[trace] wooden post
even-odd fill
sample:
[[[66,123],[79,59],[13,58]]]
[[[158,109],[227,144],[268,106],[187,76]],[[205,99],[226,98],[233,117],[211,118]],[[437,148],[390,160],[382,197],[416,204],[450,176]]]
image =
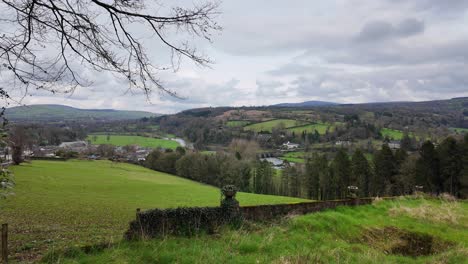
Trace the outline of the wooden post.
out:
[[[138,208],[136,210],[136,218],[139,222],[139,215],[141,210],[142,209]]]
[[[1,242],[2,248],[1,246],[2,258],[2,262],[5,264],[9,263],[8,262],[8,224],[4,223],[6,224],[2,224],[2,229]]]

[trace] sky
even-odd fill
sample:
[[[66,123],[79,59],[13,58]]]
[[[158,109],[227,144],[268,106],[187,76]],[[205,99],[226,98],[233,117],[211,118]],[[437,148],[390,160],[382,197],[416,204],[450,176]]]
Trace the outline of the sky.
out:
[[[52,94],[44,91],[34,91],[23,99],[23,104],[62,104],[82,108],[106,108],[148,111],[158,113],[173,113],[186,109],[211,106],[246,106],[317,100],[345,103],[354,103],[396,101],[418,101],[468,96],[468,0],[316,0],[258,0],[254,1],[240,0],[232,1],[224,0],[219,7],[220,14],[215,18],[223,30],[213,36],[213,42],[194,40],[197,49],[208,55],[215,62],[209,68],[200,67],[186,60],[182,62],[178,71],[167,71],[158,76],[166,88],[176,92],[185,99],[179,99],[156,92],[148,100],[140,93],[128,92],[127,86],[109,73],[83,70],[92,81],[90,86],[80,87],[71,95]],[[147,50],[156,65],[160,57],[169,54],[163,47],[151,44]],[[164,0],[162,5],[171,6],[179,2]],[[189,1],[181,1],[185,6]]]

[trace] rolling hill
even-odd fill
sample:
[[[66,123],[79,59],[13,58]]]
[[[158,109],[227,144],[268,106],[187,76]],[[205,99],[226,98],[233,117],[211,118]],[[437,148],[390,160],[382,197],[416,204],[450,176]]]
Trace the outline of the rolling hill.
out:
[[[308,107],[323,106],[327,106],[336,105],[338,104],[333,102],[319,101],[304,101],[306,102],[292,103],[282,103],[273,105],[271,106],[278,107]]]
[[[126,120],[144,118],[142,117],[158,116],[158,114],[142,111],[131,111],[107,109],[81,109],[63,105],[43,104],[45,105],[33,105],[12,107],[5,110],[5,115],[8,120],[15,121],[55,121],[78,120],[84,121],[89,120]]]
[[[183,206],[218,206],[220,199],[220,192],[217,188],[165,173],[155,171],[136,165],[106,161],[93,161],[72,160],[68,161],[35,161],[11,167],[16,179],[15,195],[0,201],[0,223],[11,223],[11,251],[20,263],[36,258],[48,249],[57,249],[71,245],[85,245],[120,240],[130,221],[134,219],[136,208],[148,209],[157,208],[171,208]],[[237,197],[241,205],[249,205],[303,202],[307,200],[297,198],[247,193],[238,193]]]

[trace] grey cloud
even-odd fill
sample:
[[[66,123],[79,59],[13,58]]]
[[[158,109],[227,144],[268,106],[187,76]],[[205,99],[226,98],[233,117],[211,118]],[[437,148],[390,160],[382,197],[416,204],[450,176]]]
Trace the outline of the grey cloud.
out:
[[[424,22],[414,19],[405,19],[395,26],[390,23],[385,21],[371,21],[366,23],[361,30],[356,38],[359,41],[376,41],[385,40],[391,38],[407,37],[418,34],[424,31]]]

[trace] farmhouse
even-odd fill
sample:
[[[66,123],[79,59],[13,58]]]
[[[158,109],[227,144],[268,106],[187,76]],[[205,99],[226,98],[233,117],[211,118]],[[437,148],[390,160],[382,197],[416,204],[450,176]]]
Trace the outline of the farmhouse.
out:
[[[400,141],[390,141],[388,144],[388,146],[392,149],[400,149],[401,145]]]
[[[339,140],[335,142],[335,145],[340,146],[347,147],[345,146],[350,146],[351,144],[351,142],[346,140]]]
[[[59,145],[59,148],[71,151],[80,152],[85,151],[88,146],[88,143],[85,141],[75,141],[71,142],[64,142]]]
[[[293,143],[292,143],[288,141],[288,142],[283,144],[282,147],[285,149],[290,150],[299,148],[299,144]]]

